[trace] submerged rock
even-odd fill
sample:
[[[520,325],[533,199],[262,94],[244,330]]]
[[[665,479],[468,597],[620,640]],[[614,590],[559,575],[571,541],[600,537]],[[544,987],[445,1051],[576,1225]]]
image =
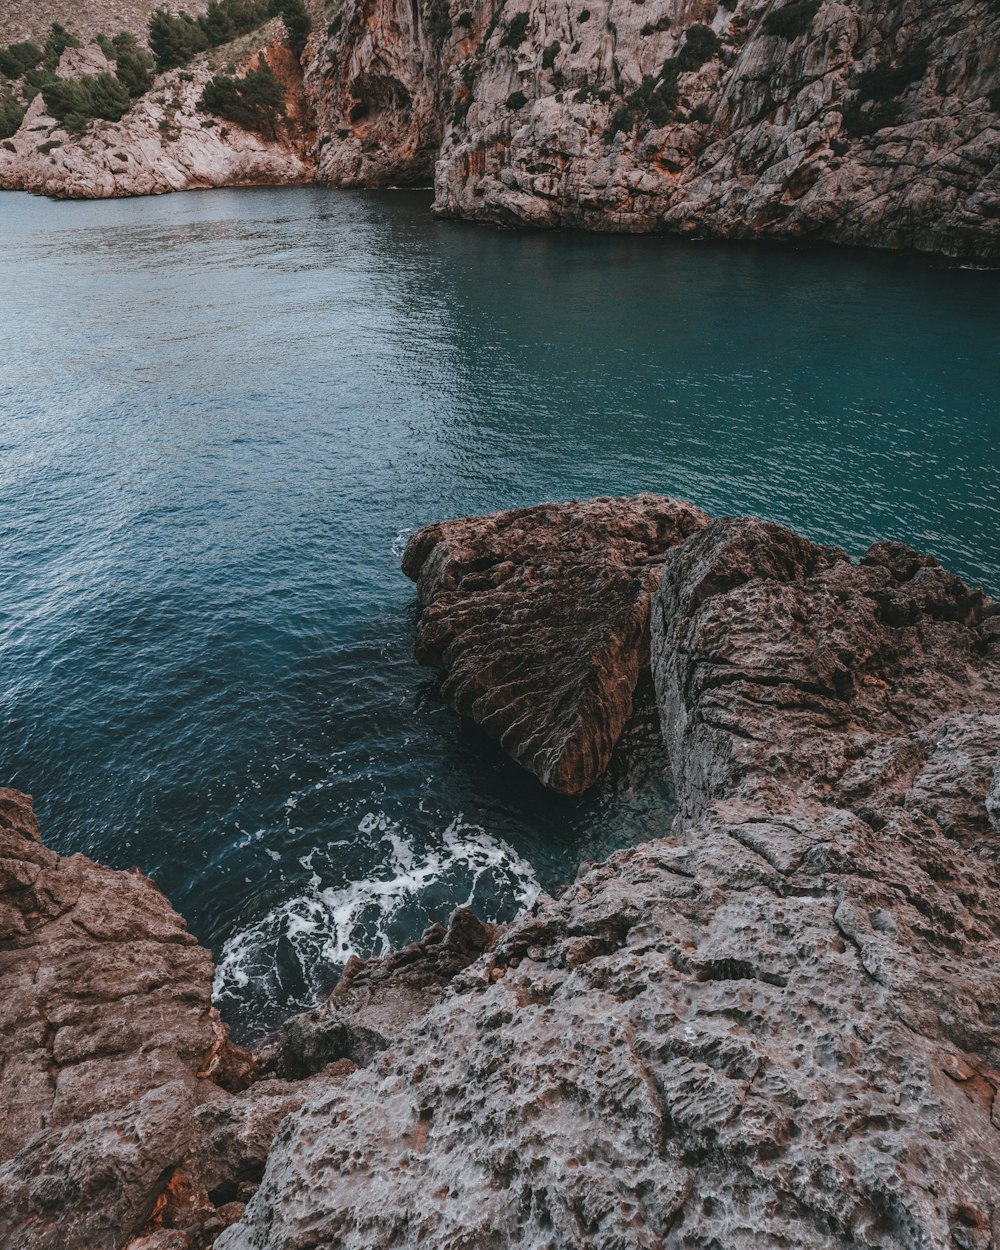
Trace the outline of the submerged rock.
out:
[[[783,1245],[829,1248],[989,1247],[1000,1241],[1000,836],[990,816],[1000,749],[1000,660],[994,604],[928,559],[895,544],[877,544],[860,563],[763,522],[714,520],[669,553],[653,609],[653,666],[678,797],[678,817],[662,838],[586,867],[560,899],[542,899],[368,1068],[304,1106],[281,1127],[256,1198],[217,1243],[221,1250],[423,1247],[742,1248]]]
[[[638,681],[648,666],[649,604],[668,550],[706,522],[706,516],[689,504],[647,493],[634,497],[547,505],[428,525],[412,536],[403,555],[403,571],[416,582],[423,606],[415,652],[418,661],[445,669],[442,696],[458,712],[473,719],[515,759],[549,787],[568,794],[582,793],[602,775],[631,713]]]

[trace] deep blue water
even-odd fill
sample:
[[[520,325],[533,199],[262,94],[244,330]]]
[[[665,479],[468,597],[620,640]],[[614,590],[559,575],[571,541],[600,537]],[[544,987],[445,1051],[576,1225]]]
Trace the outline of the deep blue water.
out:
[[[931,550],[970,580],[1000,593],[1000,275],[923,259],[804,249],[517,232],[434,222],[424,193],[363,194],[297,189],[213,192],[89,205],[0,195],[0,781],[32,793],[50,845],[149,872],[223,961],[219,1003],[240,1029],[251,1032],[325,989],[345,955],[406,941],[460,901],[507,918],[539,888],[571,878],[579,860],[666,827],[671,796],[661,768],[606,782],[581,801],[550,797],[438,702],[434,676],[410,660],[416,598],[397,566],[404,535],[428,520],[551,499],[652,490],[686,496],[711,511],[759,513],[856,552],[885,535]]]

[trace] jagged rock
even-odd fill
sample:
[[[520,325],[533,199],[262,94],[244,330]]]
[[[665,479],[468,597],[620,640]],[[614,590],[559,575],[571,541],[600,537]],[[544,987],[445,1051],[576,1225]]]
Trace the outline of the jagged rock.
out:
[[[184,1155],[193,1138],[193,1095],[188,1083],[177,1081],[160,1085],[135,1102],[35,1134],[16,1156],[0,1167],[0,1246],[28,1250],[115,1250],[148,1218],[171,1167]]]
[[[212,962],[153,883],[137,872],[115,872],[78,855],[63,859],[42,845],[29,800],[13,790],[0,790],[0,1087],[0,1163],[13,1157],[33,1135],[136,1103],[155,1087],[178,1081],[192,1089],[226,1044],[226,1033],[210,1002]]]
[[[296,66],[287,83],[295,127],[276,145],[234,127],[207,129],[193,107],[209,70],[198,62],[193,84],[170,74],[119,125],[98,126],[82,141],[62,134],[33,106],[16,137],[0,148],[0,185],[62,196],[144,194],[187,187],[315,181],[332,186],[379,186],[434,182],[438,215],[516,224],[740,238],[810,238],[987,260],[1000,259],[1000,12],[993,0],[805,1],[775,7],[771,0],[649,0],[594,0],[587,4],[559,0],[347,0],[309,42],[305,78],[307,101],[298,91]]]
[[[438,1001],[453,978],[482,954],[496,938],[496,928],[483,922],[466,908],[457,908],[447,929],[434,923],[419,940],[382,959],[365,960],[355,956],[349,960],[339,980],[324,1003],[287,1021],[258,1057],[258,1071],[293,1081],[314,1074],[332,1062],[346,1060],[357,1066],[367,1066],[411,1020],[421,1017]]]
[[[495,931],[464,909],[457,910],[448,929],[436,924],[419,941],[383,960],[353,960],[325,1005],[290,1022],[258,1063],[232,1045],[211,1003],[212,962],[153,883],[136,872],[115,872],[80,856],[62,858],[42,845],[29,798],[11,790],[0,790],[0,1215],[0,1247],[23,1250],[204,1250],[224,1227],[238,1218],[260,1179],[272,1140],[283,1119],[373,1058],[409,1022],[440,999],[453,976],[473,962],[495,938]]]
[[[151,91],[139,99],[119,122],[94,122],[83,136],[70,135],[46,114],[42,95],[35,96],[16,135],[0,144],[0,189],[24,190],[61,198],[107,198],[211,187],[311,182],[313,177],[311,113],[305,101],[298,61],[284,43],[284,27],[277,21],[261,32],[259,45],[238,55],[236,71],[240,76],[266,62],[284,87],[288,121],[273,140],[203,113],[197,106],[206,83],[219,67],[210,56],[202,56],[187,67],[158,76]],[[58,71],[65,77],[112,68],[98,48],[65,51]]]
[[[667,551],[707,521],[705,515],[688,504],[647,493],[636,497],[545,505],[430,525],[413,534],[403,555],[403,569],[416,583],[423,606],[415,652],[418,661],[445,669],[442,695],[455,710],[473,719],[515,759],[553,789],[572,794],[584,791],[602,775],[631,713],[637,684],[647,665],[649,602]]]
[[[1000,104],[997,99],[1000,11],[987,0],[933,0],[929,3],[826,0],[798,6],[800,18],[775,35],[771,0],[736,0],[732,3],[538,0],[529,6],[518,0],[425,0],[418,8],[399,0],[348,0],[326,40],[318,39],[308,77],[324,137],[317,177],[333,185],[376,185],[434,177],[436,210],[440,215],[508,223],[632,232],[665,231],[725,237],[806,237],[991,259],[1000,258]]]
[[[221,1094],[211,1075],[237,1081],[241,1061],[210,1002],[212,962],[153,883],[137,872],[115,872],[78,855],[63,859],[42,844],[28,797],[11,790],[0,790],[0,1147],[0,1245],[65,1250],[118,1246],[146,1219],[170,1167],[183,1157],[193,1139],[191,1110],[198,1101]]]
[[[543,898],[374,1062],[288,1117],[275,1139],[261,1186],[242,1219],[219,1237],[218,1250],[281,1250],[564,1246],[598,1250],[781,1246],[986,1249],[1000,1242],[1000,835],[985,819],[999,757],[1000,657],[990,627],[996,607],[931,561],[896,545],[877,544],[861,563],[762,522],[715,520],[669,553],[653,609],[653,665],[678,796],[679,814],[667,836],[585,868],[559,900]]]

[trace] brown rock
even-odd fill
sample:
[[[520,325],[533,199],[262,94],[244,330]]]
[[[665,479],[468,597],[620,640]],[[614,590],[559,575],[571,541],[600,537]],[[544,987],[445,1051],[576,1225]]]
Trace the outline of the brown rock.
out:
[[[649,602],[667,551],[706,522],[705,514],[685,503],[648,493],[637,497],[546,505],[429,525],[412,536],[403,557],[403,570],[416,582],[423,608],[415,651],[418,661],[445,669],[442,695],[454,709],[476,722],[521,764],[551,788],[570,794],[582,793],[602,775],[630,715],[638,680],[647,666]]]
[[[304,1250],[322,1244],[361,1250],[559,1245],[576,1250],[753,1250],[778,1244],[819,1250],[990,1247],[1000,1234],[1000,1031],[1000,831],[988,820],[1000,750],[1000,653],[992,627],[996,607],[930,560],[896,545],[877,545],[861,563],[759,521],[714,520],[669,553],[653,607],[653,664],[680,812],[661,838],[588,866],[558,899],[543,898],[373,1064],[287,1120],[272,1149],[260,1189],[240,1222],[222,1234],[218,1250]]]

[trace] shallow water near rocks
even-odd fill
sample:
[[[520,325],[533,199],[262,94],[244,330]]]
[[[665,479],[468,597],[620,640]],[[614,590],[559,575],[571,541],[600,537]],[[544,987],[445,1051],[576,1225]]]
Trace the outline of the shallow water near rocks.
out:
[[[245,1037],[324,992],[347,955],[401,945],[463,901],[500,920],[573,875],[580,860],[667,830],[671,798],[663,759],[648,758],[577,801],[549,795],[439,702],[434,675],[411,661],[416,596],[397,566],[406,535],[427,520],[553,499],[653,490],[687,497],[711,512],[758,513],[859,553],[874,538],[894,537],[931,551],[971,581],[1000,593],[1000,275],[922,259],[820,250],[502,231],[433,221],[426,193],[371,194],[291,189],[207,192],[147,200],[59,204],[12,194],[0,195],[0,282],[4,345],[0,360],[0,781],[32,793],[49,844],[150,873],[220,959],[219,1006]]]

